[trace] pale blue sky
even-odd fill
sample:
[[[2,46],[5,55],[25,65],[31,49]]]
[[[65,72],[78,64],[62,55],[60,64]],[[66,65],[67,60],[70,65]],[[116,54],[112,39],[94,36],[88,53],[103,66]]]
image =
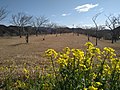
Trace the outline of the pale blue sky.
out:
[[[97,18],[97,22],[100,24],[104,24],[106,19],[105,15],[113,14],[118,15],[116,14],[120,14],[120,0],[0,0],[0,4],[1,8],[3,6],[7,7],[8,12],[9,10],[9,14],[8,17],[1,23],[5,24],[9,24],[10,19],[12,14],[17,14],[19,12],[24,12],[30,15],[35,16],[39,16],[43,15],[47,17],[52,22],[53,22],[57,23],[61,25],[72,26],[74,24],[75,26],[80,25],[93,25],[92,18],[96,13],[102,12],[102,14]]]

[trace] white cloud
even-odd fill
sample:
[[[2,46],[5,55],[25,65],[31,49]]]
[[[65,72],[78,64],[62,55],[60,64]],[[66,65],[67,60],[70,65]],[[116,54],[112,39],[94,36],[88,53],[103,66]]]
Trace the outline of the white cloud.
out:
[[[70,13],[66,14],[65,12],[64,14],[61,15],[63,16],[67,16],[72,15]]]
[[[83,12],[86,12],[93,8],[98,6],[100,4],[83,4],[85,5],[78,6],[74,9],[80,13]]]
[[[62,16],[66,16],[68,14],[62,14]]]

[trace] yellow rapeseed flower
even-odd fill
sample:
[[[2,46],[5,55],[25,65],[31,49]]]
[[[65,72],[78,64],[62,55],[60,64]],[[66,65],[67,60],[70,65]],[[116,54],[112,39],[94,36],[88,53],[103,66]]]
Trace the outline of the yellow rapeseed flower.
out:
[[[78,59],[82,60],[84,57],[84,52],[82,50],[78,49],[73,49],[71,50],[73,55],[76,59]]]
[[[29,74],[29,70],[28,70],[25,68],[23,69],[25,74]]]
[[[86,66],[83,64],[79,64],[81,68],[82,67],[84,69],[86,69]]]
[[[86,88],[82,89],[85,90],[89,90]]]
[[[70,50],[71,51],[69,47],[64,48],[63,50],[66,54],[70,54]]]
[[[57,57],[58,53],[53,49],[47,49],[49,50],[45,51],[45,55],[48,57],[58,58]]]
[[[98,82],[95,83],[99,86],[103,84],[99,82]]]
[[[87,46],[89,48],[95,46],[90,42],[88,42],[84,45]]]
[[[28,71],[25,67],[23,70],[25,74],[25,76],[28,80],[29,76],[29,69]]]
[[[89,86],[88,90],[98,90],[98,88],[96,88],[93,86]]]

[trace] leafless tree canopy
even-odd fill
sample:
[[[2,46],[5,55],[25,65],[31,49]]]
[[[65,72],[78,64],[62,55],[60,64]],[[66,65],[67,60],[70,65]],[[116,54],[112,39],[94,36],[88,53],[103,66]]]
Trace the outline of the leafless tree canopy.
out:
[[[42,26],[43,24],[43,26],[47,23],[48,23],[49,20],[45,17],[43,16],[36,18],[37,24],[38,27]]]
[[[116,16],[118,17],[111,15],[105,17],[107,17],[106,24],[106,26],[111,30],[112,42],[113,44],[115,40],[116,43],[116,41],[118,36],[116,32],[114,32],[114,29],[118,27],[120,24],[120,15]]]
[[[28,26],[26,25],[31,24],[31,22],[32,16],[26,15],[25,13],[21,12],[17,13],[19,14],[13,15],[12,14],[12,18],[11,23],[14,25],[18,26],[19,30],[19,34],[21,39],[21,32],[23,31],[24,31],[24,26]],[[19,29],[19,27],[20,27],[20,28]],[[27,31],[27,33],[28,33],[28,32]],[[21,31],[21,30],[22,30],[22,31]]]
[[[96,21],[97,17],[102,13],[97,13],[92,19],[96,27],[97,30],[98,28]]]
[[[119,26],[120,22],[120,15],[117,16],[119,17],[115,17],[115,16],[110,15],[105,17],[109,18],[106,20],[106,26],[111,30],[112,30]]]
[[[36,17],[33,21],[33,26],[36,27],[41,27],[46,25],[49,21],[45,16],[39,16],[41,17]]]
[[[36,31],[36,36],[38,36],[38,32],[40,32],[39,28],[40,30],[40,27],[45,27],[49,21],[45,16],[38,16],[40,17],[35,17],[32,22],[32,26],[34,26]]]
[[[96,22],[97,17],[102,13],[97,13],[92,19],[95,25],[96,29],[96,46],[97,44],[97,36],[98,26]]]
[[[105,28],[105,26],[103,25],[99,25],[98,28],[98,30],[104,30]]]
[[[55,27],[54,26],[54,23],[48,23],[46,26],[46,27],[51,28]]]
[[[12,18],[11,23],[17,26],[18,26],[22,27],[27,25],[31,23],[32,16],[29,16],[24,13],[20,12],[18,14],[14,15],[12,15]]]
[[[5,17],[6,19],[6,17],[8,13],[6,9],[7,8],[1,7],[0,10],[0,21],[2,21]]]

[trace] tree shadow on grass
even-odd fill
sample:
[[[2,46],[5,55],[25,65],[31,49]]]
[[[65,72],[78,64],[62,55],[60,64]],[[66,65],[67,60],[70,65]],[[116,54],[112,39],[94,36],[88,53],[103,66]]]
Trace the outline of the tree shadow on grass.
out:
[[[18,46],[23,45],[27,45],[29,43],[17,43],[19,44],[14,44],[8,46]]]

